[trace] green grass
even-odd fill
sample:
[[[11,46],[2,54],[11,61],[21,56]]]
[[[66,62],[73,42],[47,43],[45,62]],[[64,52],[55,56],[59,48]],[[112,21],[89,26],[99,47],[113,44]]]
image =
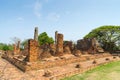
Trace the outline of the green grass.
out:
[[[117,62],[111,62],[107,64],[99,66],[93,69],[81,74],[75,75],[70,77],[66,77],[66,78],[60,80],[120,80],[120,61],[115,61]]]

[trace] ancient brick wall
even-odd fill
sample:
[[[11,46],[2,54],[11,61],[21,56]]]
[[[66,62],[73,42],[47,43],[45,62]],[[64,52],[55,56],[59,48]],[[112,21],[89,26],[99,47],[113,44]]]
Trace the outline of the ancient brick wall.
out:
[[[72,41],[65,41],[64,43],[64,47],[68,46],[71,52],[74,48]]]
[[[69,46],[64,46],[64,53],[67,54],[71,54],[71,51]]]
[[[90,39],[86,39],[78,40],[77,43],[77,49],[81,50],[82,51],[88,51],[86,52],[94,54],[100,52],[104,52],[104,51],[101,47],[97,40],[94,38]]]
[[[77,43],[77,49],[84,51],[88,50],[92,45],[92,43],[91,39],[80,39],[82,40],[78,40]]]
[[[63,59],[52,61],[47,61],[43,62],[41,61],[35,62],[29,65],[30,64],[26,65],[26,71],[32,70],[36,70],[41,69],[49,68],[57,66],[62,66],[68,64],[79,62],[85,61],[92,60],[105,57],[111,57],[111,55],[107,54],[105,55],[101,55],[99,54],[95,56],[89,56],[77,57],[65,59]],[[88,58],[89,58],[89,59],[88,60]]]
[[[15,55],[17,53],[17,49],[15,48],[17,48],[15,43],[14,45],[13,43],[13,50]]]
[[[56,51],[56,55],[63,55],[63,34],[58,34],[57,36],[57,40]]]
[[[20,41],[18,41],[17,46],[15,43],[13,46],[13,51],[15,55],[20,53]]]
[[[39,46],[37,41],[32,39],[28,40],[28,60],[29,62],[33,62],[38,60],[38,56]]]

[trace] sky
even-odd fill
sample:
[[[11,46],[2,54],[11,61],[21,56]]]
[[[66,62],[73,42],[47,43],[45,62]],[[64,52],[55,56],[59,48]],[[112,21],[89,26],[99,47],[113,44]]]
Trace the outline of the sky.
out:
[[[81,39],[92,30],[98,27],[105,25],[120,25],[120,0],[0,0],[0,43],[12,43],[14,37],[20,38],[21,40],[22,41],[26,39],[33,38],[34,36],[34,28],[37,27],[39,28],[39,34],[43,32],[47,32],[48,35],[54,38],[55,32],[55,31],[59,31],[57,32],[64,34],[64,40],[69,40],[76,41],[79,39]]]

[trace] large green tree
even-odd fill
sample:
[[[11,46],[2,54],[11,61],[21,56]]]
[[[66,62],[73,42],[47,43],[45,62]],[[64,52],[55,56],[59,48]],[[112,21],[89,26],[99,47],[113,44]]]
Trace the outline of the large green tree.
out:
[[[44,33],[39,34],[38,39],[40,45],[46,44],[50,44],[55,42],[54,41],[53,38],[48,36],[46,32],[42,32]]]
[[[119,42],[120,44],[120,26],[116,26],[109,25],[105,26],[102,26],[97,28],[93,30],[84,37],[85,38],[95,38],[100,42],[102,47],[106,50],[109,51],[113,51],[118,49],[120,45]]]

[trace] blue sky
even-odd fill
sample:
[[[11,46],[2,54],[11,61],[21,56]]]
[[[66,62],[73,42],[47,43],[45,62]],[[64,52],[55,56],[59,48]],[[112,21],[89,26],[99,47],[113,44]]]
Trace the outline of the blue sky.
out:
[[[91,30],[100,26],[107,25],[120,25],[120,0],[0,0],[0,42],[5,43],[12,43],[12,39],[13,37],[17,37],[21,39],[22,40],[30,38],[33,38],[34,32],[34,27],[36,27],[36,25],[39,29],[39,33],[46,32],[48,33],[48,35],[53,37],[54,39],[54,34],[56,30],[60,33],[63,33],[64,35],[64,39],[66,40],[70,40],[77,41],[78,39],[82,39],[85,35],[91,31]]]

